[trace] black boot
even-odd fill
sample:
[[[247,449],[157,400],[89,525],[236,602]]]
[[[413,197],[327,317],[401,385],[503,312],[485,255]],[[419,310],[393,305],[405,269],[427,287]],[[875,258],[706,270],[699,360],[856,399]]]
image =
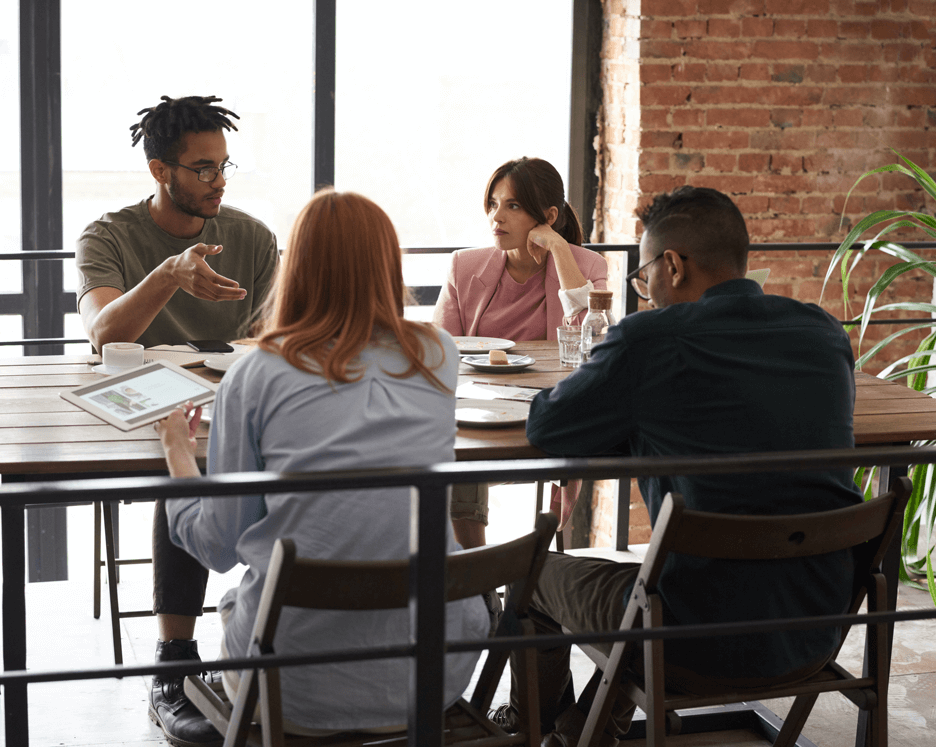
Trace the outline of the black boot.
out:
[[[149,716],[163,731],[169,743],[175,747],[221,747],[224,738],[184,694],[183,677],[171,678],[163,678],[157,674],[153,678],[149,704]],[[196,640],[172,640],[167,642],[158,641],[155,658],[157,662],[188,660],[199,660]]]

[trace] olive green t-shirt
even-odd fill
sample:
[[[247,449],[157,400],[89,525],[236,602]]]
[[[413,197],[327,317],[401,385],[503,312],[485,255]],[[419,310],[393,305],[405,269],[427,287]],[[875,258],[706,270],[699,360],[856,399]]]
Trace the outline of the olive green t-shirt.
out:
[[[107,213],[84,230],[77,242],[76,261],[79,278],[77,293],[78,300],[91,289],[104,286],[115,288],[125,293],[133,288],[166,259],[179,254],[197,243],[223,245],[220,254],[205,257],[207,263],[218,274],[235,281],[248,292],[243,300],[217,302],[197,299],[179,288],[136,342],[148,347],[161,344],[182,344],[189,340],[206,339],[234,340],[245,336],[269,290],[278,258],[275,236],[264,224],[243,211],[222,204],[218,217],[206,220],[201,233],[196,237],[180,239],[170,235],[157,226],[149,212],[148,199],[113,213]]]

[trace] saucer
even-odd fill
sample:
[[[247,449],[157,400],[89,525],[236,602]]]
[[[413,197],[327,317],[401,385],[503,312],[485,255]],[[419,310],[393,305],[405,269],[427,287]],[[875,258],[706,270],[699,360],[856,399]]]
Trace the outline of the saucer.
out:
[[[138,366],[123,367],[117,366],[107,366],[102,363],[92,366],[92,371],[106,375],[116,375],[128,372],[140,367]],[[142,365],[145,365],[153,362],[153,359],[145,359]]]

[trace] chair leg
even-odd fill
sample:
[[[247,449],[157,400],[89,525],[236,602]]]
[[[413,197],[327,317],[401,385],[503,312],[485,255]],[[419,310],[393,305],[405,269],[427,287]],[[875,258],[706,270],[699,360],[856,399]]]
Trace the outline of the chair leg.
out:
[[[108,578],[110,605],[110,610],[115,664],[122,664],[122,652],[117,583],[116,551],[114,544],[113,518],[111,502],[103,502],[103,513],[106,561]]]
[[[664,747],[666,734],[665,687],[663,652],[663,641],[658,639],[646,639],[643,644],[644,654],[644,663],[645,691],[647,700],[646,721],[648,747]],[[643,613],[643,628],[657,628],[662,626],[662,602],[657,595],[649,595],[649,609]]]
[[[774,743],[774,747],[790,747],[795,744],[801,733],[814,705],[818,698],[818,693],[806,695],[800,695],[796,697],[787,716],[784,718],[783,725]]]
[[[94,519],[93,562],[93,615],[94,619],[100,619],[101,585],[101,563],[100,559],[101,551],[101,502],[96,501],[93,503]]]

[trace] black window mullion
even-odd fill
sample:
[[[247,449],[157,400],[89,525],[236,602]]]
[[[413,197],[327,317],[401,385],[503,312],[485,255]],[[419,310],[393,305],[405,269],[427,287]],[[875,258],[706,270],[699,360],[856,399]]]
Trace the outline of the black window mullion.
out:
[[[336,66],[336,0],[315,0],[314,13],[313,106],[313,190],[334,185],[335,181],[335,88]]]
[[[37,0],[20,4],[20,43],[22,245],[23,250],[62,250],[62,159],[61,136],[61,29],[60,0]],[[24,334],[25,338],[63,337],[65,308],[62,304],[62,265],[60,261],[23,262]],[[26,355],[59,354],[64,351],[61,346],[26,346]]]

